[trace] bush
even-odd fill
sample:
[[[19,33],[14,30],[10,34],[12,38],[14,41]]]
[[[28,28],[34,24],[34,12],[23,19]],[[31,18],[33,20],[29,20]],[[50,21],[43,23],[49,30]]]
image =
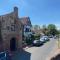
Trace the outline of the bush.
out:
[[[31,45],[32,44],[32,40],[30,39],[26,39],[26,41],[27,45]]]
[[[37,39],[37,40],[40,39],[40,35],[31,35],[30,39],[28,36],[26,39],[26,41],[27,45],[31,45],[34,40]]]
[[[34,39],[40,39],[40,35],[34,35]]]

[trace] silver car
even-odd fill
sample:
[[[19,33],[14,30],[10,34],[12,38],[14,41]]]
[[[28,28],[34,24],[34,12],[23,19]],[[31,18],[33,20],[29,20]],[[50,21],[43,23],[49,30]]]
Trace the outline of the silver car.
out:
[[[40,42],[41,40],[44,44],[46,41],[50,41],[49,40],[48,36],[43,36],[40,38]]]
[[[38,40],[34,40],[33,43],[34,46],[38,46],[43,45],[42,41]]]

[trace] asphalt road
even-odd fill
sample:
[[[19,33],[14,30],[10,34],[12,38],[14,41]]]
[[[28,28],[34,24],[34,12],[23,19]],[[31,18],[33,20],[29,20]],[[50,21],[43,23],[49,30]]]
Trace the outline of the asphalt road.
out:
[[[55,47],[56,43],[56,39],[49,39],[51,40],[40,47],[33,47],[26,49],[25,50],[25,51],[19,53],[19,52],[14,56],[13,60],[46,60],[46,59],[51,52]]]
[[[44,46],[38,47],[32,47],[31,49],[27,49],[27,51],[31,53],[31,55],[30,60],[46,60],[46,59],[51,52],[55,47],[56,43],[56,39],[52,39],[54,38],[50,39],[51,40],[43,45]]]

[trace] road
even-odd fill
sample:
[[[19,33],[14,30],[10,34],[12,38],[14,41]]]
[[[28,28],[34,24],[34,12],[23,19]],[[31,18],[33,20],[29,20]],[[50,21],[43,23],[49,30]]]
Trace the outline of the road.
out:
[[[32,60],[45,60],[50,53],[53,49],[54,48],[56,43],[55,39],[51,39],[53,40],[50,40],[50,42],[48,42],[44,45],[43,46],[36,49],[36,51],[32,52],[31,59]]]
[[[55,47],[56,43],[56,39],[49,39],[51,40],[43,45],[44,46],[38,47],[32,47],[24,50],[26,51],[16,57],[15,55],[15,60],[46,60],[46,59],[51,52]],[[16,53],[16,55],[17,55],[17,54]],[[18,58],[18,56],[19,56],[19,57]]]

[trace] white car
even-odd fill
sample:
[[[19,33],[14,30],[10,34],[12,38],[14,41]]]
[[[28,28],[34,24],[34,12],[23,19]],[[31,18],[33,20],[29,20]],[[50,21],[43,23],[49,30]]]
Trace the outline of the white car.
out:
[[[44,43],[45,41],[44,37],[41,37],[40,40],[41,41]]]
[[[43,43],[47,41],[49,41],[49,40],[48,36],[42,36],[40,39],[40,41],[44,42]]]
[[[45,38],[45,41],[49,41],[49,40],[48,36],[43,37]]]

